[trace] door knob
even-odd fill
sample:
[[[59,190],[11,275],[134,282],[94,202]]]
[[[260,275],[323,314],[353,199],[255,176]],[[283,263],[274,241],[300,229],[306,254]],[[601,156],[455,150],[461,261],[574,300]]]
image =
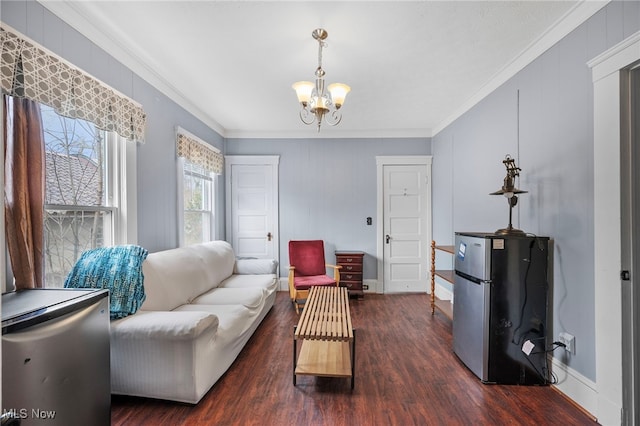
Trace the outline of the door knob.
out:
[[[267,240],[270,241],[272,240],[272,233],[270,232],[268,232],[267,236]]]
[[[391,237],[387,234],[385,238],[386,240],[386,244],[389,244]]]

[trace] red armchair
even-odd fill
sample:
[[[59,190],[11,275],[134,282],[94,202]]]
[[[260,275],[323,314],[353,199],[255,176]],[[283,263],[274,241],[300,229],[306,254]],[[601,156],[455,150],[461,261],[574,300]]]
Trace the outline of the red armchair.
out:
[[[325,264],[324,247],[323,240],[295,241],[289,241],[289,261],[290,265],[288,278],[291,301],[293,302],[297,313],[300,313],[299,306],[304,303],[308,296],[309,288],[313,286],[323,286],[330,285],[339,286],[340,278],[340,266]],[[333,268],[333,278],[327,275],[327,268]]]

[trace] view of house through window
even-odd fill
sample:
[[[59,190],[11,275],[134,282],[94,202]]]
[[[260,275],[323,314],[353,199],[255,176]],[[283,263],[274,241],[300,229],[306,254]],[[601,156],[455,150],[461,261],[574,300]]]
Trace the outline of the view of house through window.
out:
[[[213,208],[214,190],[214,177],[212,173],[204,169],[203,167],[184,159],[183,171],[184,193],[183,191],[184,203],[183,232],[184,232],[184,245],[190,245],[205,242],[214,239],[214,212]]]
[[[109,182],[112,176],[112,150],[108,149],[110,140],[117,138],[114,134],[97,129],[92,123],[77,119],[71,119],[60,116],[48,106],[41,105],[46,155],[45,214],[45,287],[63,287],[67,275],[83,251],[112,244],[114,208],[111,202]]]

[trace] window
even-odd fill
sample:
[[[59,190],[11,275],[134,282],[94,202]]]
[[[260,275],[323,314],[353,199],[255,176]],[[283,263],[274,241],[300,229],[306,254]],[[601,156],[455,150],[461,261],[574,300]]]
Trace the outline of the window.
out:
[[[176,126],[176,152],[178,160],[177,180],[178,184],[178,235],[179,245],[182,246],[200,243],[216,239],[215,206],[214,202],[216,194],[217,176],[222,172],[223,158],[219,150],[196,136],[178,126]]]
[[[179,173],[182,178],[177,180],[182,182],[182,201],[178,204],[183,206],[182,215],[182,230],[180,234],[180,240],[181,246],[201,243],[215,239],[215,224],[214,203],[215,197],[216,175],[202,167],[184,158],[179,158]]]
[[[17,179],[3,185],[18,192],[26,191],[27,198],[38,195],[36,204],[40,210],[40,174],[44,172],[46,206],[44,215],[33,221],[27,212],[30,203],[17,203],[9,206],[10,216],[9,221],[14,233],[3,239],[8,252],[18,266],[16,288],[27,288],[40,285],[55,287],[62,285],[63,277],[82,251],[93,246],[112,244],[136,243],[136,143],[126,143],[124,138],[143,143],[146,115],[141,105],[60,58],[0,22],[0,43],[2,47],[3,74],[0,83],[3,95],[20,97],[41,104],[44,115],[44,125],[47,138],[42,170],[37,159],[18,153],[15,167]],[[21,120],[18,125],[16,152],[31,152],[38,156],[42,155],[41,150],[29,151],[27,145],[29,121]],[[29,227],[33,223],[43,227],[46,258],[38,258],[36,263],[30,262],[41,252],[40,244],[31,244]],[[29,160],[38,164],[37,181],[24,180],[20,172],[29,169]],[[44,283],[40,271],[40,261],[45,263]],[[108,132],[97,131],[89,122]],[[1,268],[0,278],[8,277]],[[14,113],[8,109],[5,120]],[[46,220],[46,225],[40,225],[40,219]],[[33,108],[30,104],[27,109],[32,113]],[[56,113],[69,118],[61,119]],[[5,122],[8,128],[13,123]],[[29,266],[37,264],[37,269]]]
[[[127,177],[126,168],[127,152],[131,158],[131,150],[127,150],[125,139],[114,133],[97,129],[93,124],[83,120],[66,118],[59,115],[48,106],[41,105],[41,110],[45,143],[46,168],[45,177],[45,218],[44,222],[45,254],[45,287],[63,287],[66,277],[83,251],[95,248],[128,242],[127,231],[118,225],[124,222],[124,208],[136,191],[126,191]]]

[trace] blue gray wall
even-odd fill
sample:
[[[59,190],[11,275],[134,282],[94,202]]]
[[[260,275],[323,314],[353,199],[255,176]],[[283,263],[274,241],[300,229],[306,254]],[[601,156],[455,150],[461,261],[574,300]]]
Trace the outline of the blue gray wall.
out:
[[[321,239],[325,241],[326,260],[330,263],[336,262],[332,254],[335,249],[365,251],[364,270],[364,279],[373,279],[377,278],[376,247],[377,187],[376,166],[376,156],[395,155],[430,155],[430,138],[370,139],[311,139],[227,139],[226,144],[226,154],[241,155],[280,155],[279,174],[280,255],[281,275],[287,273],[288,262],[288,241],[294,239]],[[372,225],[366,225],[366,217],[372,217]]]
[[[506,172],[501,160],[510,153],[522,169],[518,186],[530,193],[519,196],[519,204],[514,213],[514,226],[534,234],[549,236],[554,239],[554,254],[553,335],[557,339],[559,332],[565,331],[576,336],[576,355],[563,360],[567,365],[595,382],[594,265],[594,195],[593,151],[593,86],[588,61],[640,29],[640,2],[624,2],[611,3],[432,139],[433,165],[433,238],[444,244],[452,243],[454,231],[494,231],[508,224],[508,207],[504,198],[487,195],[501,187]],[[564,355],[558,351],[555,356]]]
[[[138,146],[137,154],[138,230],[138,243],[152,252],[177,246],[177,178],[175,144],[175,126],[178,125],[222,150],[223,138],[207,126],[164,95],[35,1],[2,1],[0,7],[0,20],[90,74],[141,104],[147,115],[146,144]],[[219,217],[224,217],[224,205],[219,203]],[[219,228],[219,235],[224,235],[223,224]]]

